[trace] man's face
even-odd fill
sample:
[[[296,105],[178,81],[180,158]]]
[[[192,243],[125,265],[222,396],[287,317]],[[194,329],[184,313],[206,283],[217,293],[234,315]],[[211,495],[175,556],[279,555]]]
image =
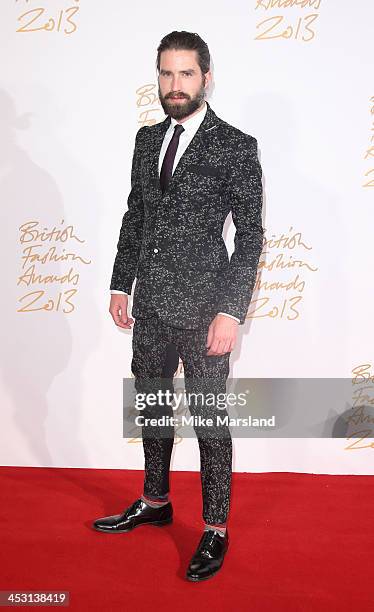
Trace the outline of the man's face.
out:
[[[177,120],[184,119],[196,111],[201,105],[204,99],[205,91],[211,77],[210,71],[203,76],[197,60],[197,52],[194,50],[166,50],[161,53],[160,60],[160,66],[158,82],[158,94],[164,112]]]

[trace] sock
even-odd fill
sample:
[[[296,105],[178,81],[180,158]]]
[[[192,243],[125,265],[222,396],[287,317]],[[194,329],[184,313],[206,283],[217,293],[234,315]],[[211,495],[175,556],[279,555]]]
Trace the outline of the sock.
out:
[[[216,524],[209,524],[205,523],[205,526],[204,531],[213,530],[217,531],[222,537],[224,537],[226,533],[226,523]]]
[[[157,508],[161,507],[165,505],[169,502],[168,495],[168,494],[165,496],[161,496],[165,498],[166,499],[153,499],[147,496],[143,493],[141,496],[142,501],[143,501],[148,505],[153,508]]]

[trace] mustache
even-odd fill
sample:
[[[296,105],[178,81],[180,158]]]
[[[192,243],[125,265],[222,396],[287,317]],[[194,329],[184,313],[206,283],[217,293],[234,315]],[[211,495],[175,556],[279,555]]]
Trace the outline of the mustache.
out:
[[[183,93],[176,94],[174,93],[172,94],[168,94],[165,96],[165,100],[166,99],[172,98],[170,99],[176,98],[180,98],[180,97],[184,98],[189,99],[189,96]]]

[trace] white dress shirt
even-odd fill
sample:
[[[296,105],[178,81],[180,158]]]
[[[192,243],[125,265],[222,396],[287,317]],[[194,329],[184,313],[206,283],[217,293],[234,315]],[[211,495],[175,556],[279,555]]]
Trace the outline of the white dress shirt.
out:
[[[181,157],[197,131],[206,114],[207,106],[205,101],[201,109],[196,114],[181,123],[185,130],[180,134],[178,146],[175,156],[172,172],[173,174]],[[163,160],[167,149],[174,132],[174,128],[179,122],[171,117],[171,123],[164,137],[160,152],[159,159],[158,170],[160,175]],[[223,314],[234,319],[239,323],[241,321],[232,315],[221,312],[217,314]],[[125,294],[125,292],[118,290],[111,290],[111,294]]]

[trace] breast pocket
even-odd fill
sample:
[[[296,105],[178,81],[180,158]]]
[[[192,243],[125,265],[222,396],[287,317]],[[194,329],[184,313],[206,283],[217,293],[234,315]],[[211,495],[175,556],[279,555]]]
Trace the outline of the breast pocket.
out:
[[[212,166],[189,166],[187,171],[186,182],[185,180],[186,189],[190,191],[191,195],[197,196],[199,200],[205,196],[216,196],[222,191],[223,185],[223,176],[219,169]]]
[[[194,174],[197,174],[198,176],[207,177],[218,178],[219,180],[222,176],[222,172],[220,168],[215,166],[207,165],[190,165],[188,169]]]

